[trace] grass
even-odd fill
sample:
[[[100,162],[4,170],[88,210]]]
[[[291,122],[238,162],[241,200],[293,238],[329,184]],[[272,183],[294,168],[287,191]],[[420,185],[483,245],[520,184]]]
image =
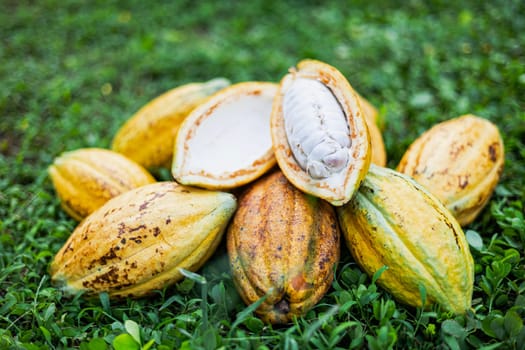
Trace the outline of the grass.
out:
[[[42,1],[2,0],[0,6],[0,349],[211,349],[390,349],[523,349],[525,345],[524,189],[525,165],[525,31],[524,2],[516,0],[483,2],[477,1],[358,1],[348,2],[288,1],[215,2],[167,1]],[[331,290],[313,310],[286,327],[265,326],[239,298],[233,286],[223,245],[199,273],[148,298],[113,301],[103,294],[97,299],[67,298],[50,284],[48,265],[76,224],[61,209],[45,169],[60,152],[85,147],[109,147],[112,136],[127,118],[150,99],[176,85],[223,76],[234,82],[253,80],[277,81],[302,58],[316,58],[337,67],[357,90],[379,108],[390,167],[395,167],[409,144],[432,124],[470,112],[493,121],[501,129],[506,149],[505,171],[491,201],[475,222],[465,229],[476,264],[473,313],[455,317],[436,308],[427,311],[403,307],[360,271],[344,248]]]

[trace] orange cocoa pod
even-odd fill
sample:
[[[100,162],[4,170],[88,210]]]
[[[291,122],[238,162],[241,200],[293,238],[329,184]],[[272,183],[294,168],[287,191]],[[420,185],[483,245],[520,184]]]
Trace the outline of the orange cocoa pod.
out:
[[[340,233],[334,208],[328,202],[300,191],[289,182],[279,170],[262,178],[249,187],[239,200],[239,206],[227,231],[227,246],[234,282],[244,302],[249,305],[266,296],[256,313],[263,321],[274,324],[281,324],[289,322],[296,316],[303,315],[321,299],[331,285],[335,266],[339,260],[340,240]]]

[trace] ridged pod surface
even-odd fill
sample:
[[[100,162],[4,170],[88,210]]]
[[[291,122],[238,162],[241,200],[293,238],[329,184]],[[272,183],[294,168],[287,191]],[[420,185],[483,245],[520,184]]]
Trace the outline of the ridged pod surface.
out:
[[[387,267],[376,282],[399,301],[408,305],[418,307],[422,306],[420,286],[424,287],[426,294],[426,306],[436,303],[442,306],[445,310],[460,314],[470,309],[473,289],[474,265],[465,236],[458,222],[439,200],[411,178],[394,170],[372,165],[357,194],[347,205],[337,208],[340,225],[348,247],[358,265],[371,277],[385,266]]]
[[[144,168],[135,162],[120,154],[109,150],[97,148],[84,148],[66,152],[55,158],[53,163],[48,169],[48,173],[53,183],[55,191],[61,202],[61,206],[70,216],[79,221],[97,209],[112,198],[127,191],[156,181],[152,175]]]
[[[488,202],[500,178],[504,165],[504,145],[498,129],[494,124],[487,120],[473,115],[464,115],[459,117],[442,122],[429,129],[413,142],[407,150],[398,165],[397,170],[412,177],[440,199],[453,214],[462,226],[470,224],[478,215]]]
[[[364,113],[361,108],[358,95],[345,78],[337,69],[325,63],[314,60],[303,60],[282,79],[274,101],[271,119],[271,133],[274,150],[278,165],[289,181],[302,191],[323,199],[337,206],[348,202],[355,192],[366,173],[371,161],[371,142]]]
[[[305,194],[294,187],[279,170],[260,179],[248,187],[239,200],[239,207],[227,231],[227,246],[234,282],[243,300],[249,305],[266,295],[268,296],[256,311],[259,317],[266,322],[274,324],[281,324],[289,322],[296,316],[303,315],[319,301],[331,285],[334,269],[339,259],[340,241],[340,233],[335,212],[332,206],[324,200]]]
[[[121,153],[138,163],[147,168],[170,167],[173,155],[173,144],[179,126],[191,111],[206,100],[209,96],[230,84],[229,80],[222,78],[217,78],[204,82],[197,82],[185,84],[174,88],[156,97],[141,108],[126,121],[116,133],[112,142],[112,150]]]
[[[181,125],[175,141],[172,174],[175,180],[182,184],[217,190],[227,190],[237,188],[255,180],[275,165],[275,161],[270,133],[270,116],[274,97],[277,90],[277,83],[251,81],[237,83],[216,93],[192,112]]]
[[[56,255],[50,266],[50,274],[54,283],[63,287],[67,294],[75,294],[79,292],[94,294],[106,292],[112,297],[139,297],[163,288],[183,278],[179,268],[195,271],[199,269],[214,252],[237,205],[236,197],[228,193],[198,189],[179,185],[174,182],[159,182],[129,191],[109,201],[79,224]]]

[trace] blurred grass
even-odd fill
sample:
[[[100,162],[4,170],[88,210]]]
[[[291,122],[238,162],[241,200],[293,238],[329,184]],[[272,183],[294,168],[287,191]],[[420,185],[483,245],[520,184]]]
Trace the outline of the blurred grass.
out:
[[[119,332],[125,332],[123,321],[130,317],[141,325],[144,338],[155,339],[155,348],[187,346],[192,334],[200,342],[211,334],[199,334],[198,287],[186,282],[162,292],[155,300],[125,301],[109,308],[101,301],[66,300],[50,285],[46,267],[75,225],[60,209],[45,170],[59,152],[84,147],[108,147],[115,131],[135,111],[158,94],[181,84],[223,76],[234,82],[253,80],[277,81],[302,58],[316,58],[337,67],[361,94],[379,108],[390,167],[395,167],[408,145],[422,132],[435,123],[470,112],[493,121],[502,131],[506,149],[506,164],[501,183],[482,217],[469,228],[483,237],[483,249],[473,251],[477,264],[475,303],[478,315],[459,320],[441,315],[429,315],[394,304],[387,294],[376,290],[347,256],[338,270],[342,281],[321,304],[340,306],[359,295],[366,296],[358,312],[332,314],[322,328],[313,328],[312,320],[323,314],[324,307],[286,329],[268,329],[249,317],[229,334],[227,330],[235,321],[235,313],[243,309],[228,278],[226,264],[219,255],[207,268],[206,276],[215,282],[210,312],[215,312],[215,343],[233,348],[278,348],[388,347],[393,336],[397,348],[466,348],[478,345],[517,349],[525,343],[525,331],[521,327],[525,313],[524,244],[525,237],[523,216],[525,163],[525,4],[521,1],[362,1],[342,2],[300,1],[202,2],[183,1],[0,1],[0,300],[0,348],[50,348],[87,347],[92,338],[108,345]],[[382,305],[387,312],[383,319],[374,313]],[[513,267],[508,273],[496,273],[501,265]],[[312,335],[308,340],[300,337],[307,329]],[[482,328],[483,320],[494,325]]]

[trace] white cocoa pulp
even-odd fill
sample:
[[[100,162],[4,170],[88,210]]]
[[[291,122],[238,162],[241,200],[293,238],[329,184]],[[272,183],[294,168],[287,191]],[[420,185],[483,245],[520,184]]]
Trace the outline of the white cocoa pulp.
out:
[[[329,88],[318,80],[304,78],[296,78],[284,94],[283,101],[283,112],[286,135],[294,157],[301,168],[307,172],[311,178],[320,179],[329,177],[345,168],[349,160],[349,149],[351,145],[350,132],[346,116],[340,104]]]

